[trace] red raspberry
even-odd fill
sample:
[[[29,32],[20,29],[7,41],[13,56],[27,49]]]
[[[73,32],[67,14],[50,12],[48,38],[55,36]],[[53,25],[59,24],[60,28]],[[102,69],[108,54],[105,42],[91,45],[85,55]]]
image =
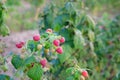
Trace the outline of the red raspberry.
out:
[[[22,45],[25,45],[25,42],[24,41],[20,41],[21,46]]]
[[[63,36],[60,40],[59,38],[60,43],[64,43],[65,42],[65,38]]]
[[[53,32],[52,29],[47,29],[46,32],[48,33],[52,33]]]
[[[44,59],[40,61],[40,63],[44,69],[45,65],[46,67],[47,62],[47,61],[48,60]]]
[[[55,46],[59,46],[60,45],[60,41],[56,39],[56,40],[53,41],[53,43]]]
[[[35,41],[39,41],[40,40],[40,36],[41,35],[37,34],[33,36],[33,40]]]
[[[16,43],[16,47],[18,48],[22,48],[23,45],[19,43]]]
[[[88,73],[85,69],[83,72],[82,70],[82,77],[83,75],[86,79],[88,77]]]
[[[62,54],[63,52],[63,51],[62,47],[58,47],[56,50],[57,53]]]

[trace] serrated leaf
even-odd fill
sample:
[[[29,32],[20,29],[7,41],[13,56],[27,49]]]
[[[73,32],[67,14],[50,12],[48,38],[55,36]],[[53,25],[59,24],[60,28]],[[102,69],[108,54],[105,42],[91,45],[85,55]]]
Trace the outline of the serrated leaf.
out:
[[[10,31],[7,25],[3,24],[4,25],[0,26],[0,35],[4,36],[9,35]]]
[[[66,79],[67,80],[74,80],[74,78],[75,77],[71,76]]]
[[[63,51],[64,51],[62,55],[61,53],[58,57],[61,63],[62,63],[68,59],[71,55],[72,51],[73,52],[72,48],[68,45],[63,45]]]
[[[27,48],[31,50],[33,53],[33,51],[37,51],[37,44],[39,44],[39,42],[35,42],[34,40],[29,40],[27,43]]]
[[[0,74],[0,80],[14,80],[9,76],[4,74]]]
[[[66,72],[68,74],[72,74],[72,73],[74,69],[74,67],[71,67],[67,69]]]
[[[24,65],[27,66],[32,65],[30,64],[36,62],[36,60],[34,56],[29,56],[31,57],[26,58],[24,62]]]
[[[41,80],[43,74],[43,70],[40,64],[36,64],[30,69],[29,69],[27,73],[28,77],[32,79],[33,80]]]
[[[83,37],[81,32],[79,31],[81,30],[75,29],[74,32],[75,32],[74,41],[74,45],[76,49],[82,49],[85,44],[85,41]]]
[[[60,31],[64,26],[65,22],[69,19],[69,16],[67,14],[64,14],[57,16],[54,21],[53,25],[53,29],[56,31]]]
[[[23,66],[23,59],[19,57],[21,56],[18,55],[14,55],[12,58],[11,62],[16,69],[21,68],[19,67]]]

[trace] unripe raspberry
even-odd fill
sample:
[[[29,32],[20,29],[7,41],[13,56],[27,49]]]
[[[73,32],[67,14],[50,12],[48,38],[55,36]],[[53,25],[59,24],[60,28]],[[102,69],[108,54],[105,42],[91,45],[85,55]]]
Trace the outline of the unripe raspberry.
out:
[[[40,44],[38,44],[37,47],[38,50],[41,50],[42,49],[42,45]]]
[[[25,53],[26,49],[24,48],[22,48],[21,53]]]
[[[40,36],[41,35],[37,34],[33,36],[33,40],[35,41],[39,41],[40,40]]]
[[[88,78],[88,73],[85,69],[83,72],[82,70],[82,76],[85,76],[83,77]]]
[[[63,37],[62,36],[60,40],[59,38],[60,43],[64,43],[65,42],[65,38]]]
[[[45,53],[49,53],[49,49],[45,49],[44,51]]]
[[[85,77],[81,75],[80,78],[80,80],[85,80]]]
[[[52,29],[47,29],[46,32],[49,33],[53,33]]]
[[[62,47],[58,47],[56,50],[57,53],[62,54],[63,52],[63,51]]]
[[[23,45],[20,43],[16,43],[16,47],[18,48],[22,48]]]
[[[56,40],[53,41],[53,43],[55,46],[59,46],[60,45],[60,41],[56,39]]]
[[[47,61],[48,60],[44,59],[40,61],[40,63],[44,69],[45,65],[46,67],[47,62]]]

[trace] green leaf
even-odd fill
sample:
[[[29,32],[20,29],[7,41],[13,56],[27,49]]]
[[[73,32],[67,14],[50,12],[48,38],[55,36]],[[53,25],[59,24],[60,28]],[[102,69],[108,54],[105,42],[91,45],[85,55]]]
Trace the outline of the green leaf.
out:
[[[0,74],[0,80],[14,80],[9,76],[4,74]]]
[[[81,32],[79,31],[81,30],[75,29],[74,32],[75,32],[74,41],[74,45],[76,49],[82,49],[85,44],[85,41],[83,37]]]
[[[74,67],[71,67],[67,69],[66,72],[68,74],[72,74],[72,73],[74,69]]]
[[[1,27],[0,25],[0,35],[4,36],[9,35],[10,31],[8,27],[8,25],[7,27],[4,23]]]
[[[63,15],[58,15],[55,19],[53,24],[53,28],[55,31],[59,31],[63,28],[66,21],[69,20],[69,15],[67,14],[61,14]]]
[[[34,56],[29,56],[31,57],[26,58],[24,62],[25,67],[26,66],[30,66],[32,62],[33,63],[37,61],[36,60]]]
[[[37,51],[37,45],[40,43],[33,40],[29,40],[27,43],[27,48],[31,50],[33,53],[33,51]]]
[[[36,64],[30,69],[29,69],[27,73],[28,77],[32,79],[33,80],[41,80],[43,74],[43,70],[40,64]]]
[[[61,63],[62,63],[68,59],[71,55],[71,54],[73,51],[73,49],[68,45],[63,45],[63,51],[64,51],[62,55],[61,53],[58,57]]]
[[[71,76],[66,79],[67,80],[74,80],[74,78],[75,77]]]
[[[65,37],[66,41],[69,41],[74,39],[71,37],[73,37],[72,33],[69,33],[71,32],[67,29],[65,28],[61,30],[60,29],[59,34],[64,37]]]
[[[23,66],[23,59],[21,59],[19,55],[14,55],[12,58],[11,62],[16,69],[21,68],[19,67]]]

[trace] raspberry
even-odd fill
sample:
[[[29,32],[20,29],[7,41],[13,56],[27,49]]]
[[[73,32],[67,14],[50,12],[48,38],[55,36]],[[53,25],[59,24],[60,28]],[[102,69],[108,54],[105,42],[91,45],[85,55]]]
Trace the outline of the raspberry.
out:
[[[48,33],[52,33],[53,32],[52,29],[47,29],[46,32]]]
[[[56,39],[56,40],[53,41],[53,43],[55,46],[59,46],[60,45],[60,41]]]
[[[40,36],[41,35],[37,34],[33,36],[33,40],[35,41],[39,41],[40,40]]]
[[[20,43],[16,43],[16,47],[18,48],[22,48],[23,45]]]
[[[57,53],[62,54],[63,52],[63,51],[62,47],[58,47],[56,50]]]
[[[88,72],[84,70],[83,72],[82,70],[82,77],[83,75],[86,79],[88,76]]]
[[[40,43],[38,46],[37,44],[37,49],[40,50],[42,49],[42,45]]]
[[[47,61],[48,60],[44,59],[40,61],[40,63],[44,69],[45,65],[46,67],[47,62]]]
[[[24,41],[20,41],[20,44],[25,45],[25,42]]]
[[[49,49],[45,49],[44,51],[45,53],[49,53]]]
[[[60,43],[64,43],[65,42],[65,38],[63,36],[60,40],[59,38]]]

